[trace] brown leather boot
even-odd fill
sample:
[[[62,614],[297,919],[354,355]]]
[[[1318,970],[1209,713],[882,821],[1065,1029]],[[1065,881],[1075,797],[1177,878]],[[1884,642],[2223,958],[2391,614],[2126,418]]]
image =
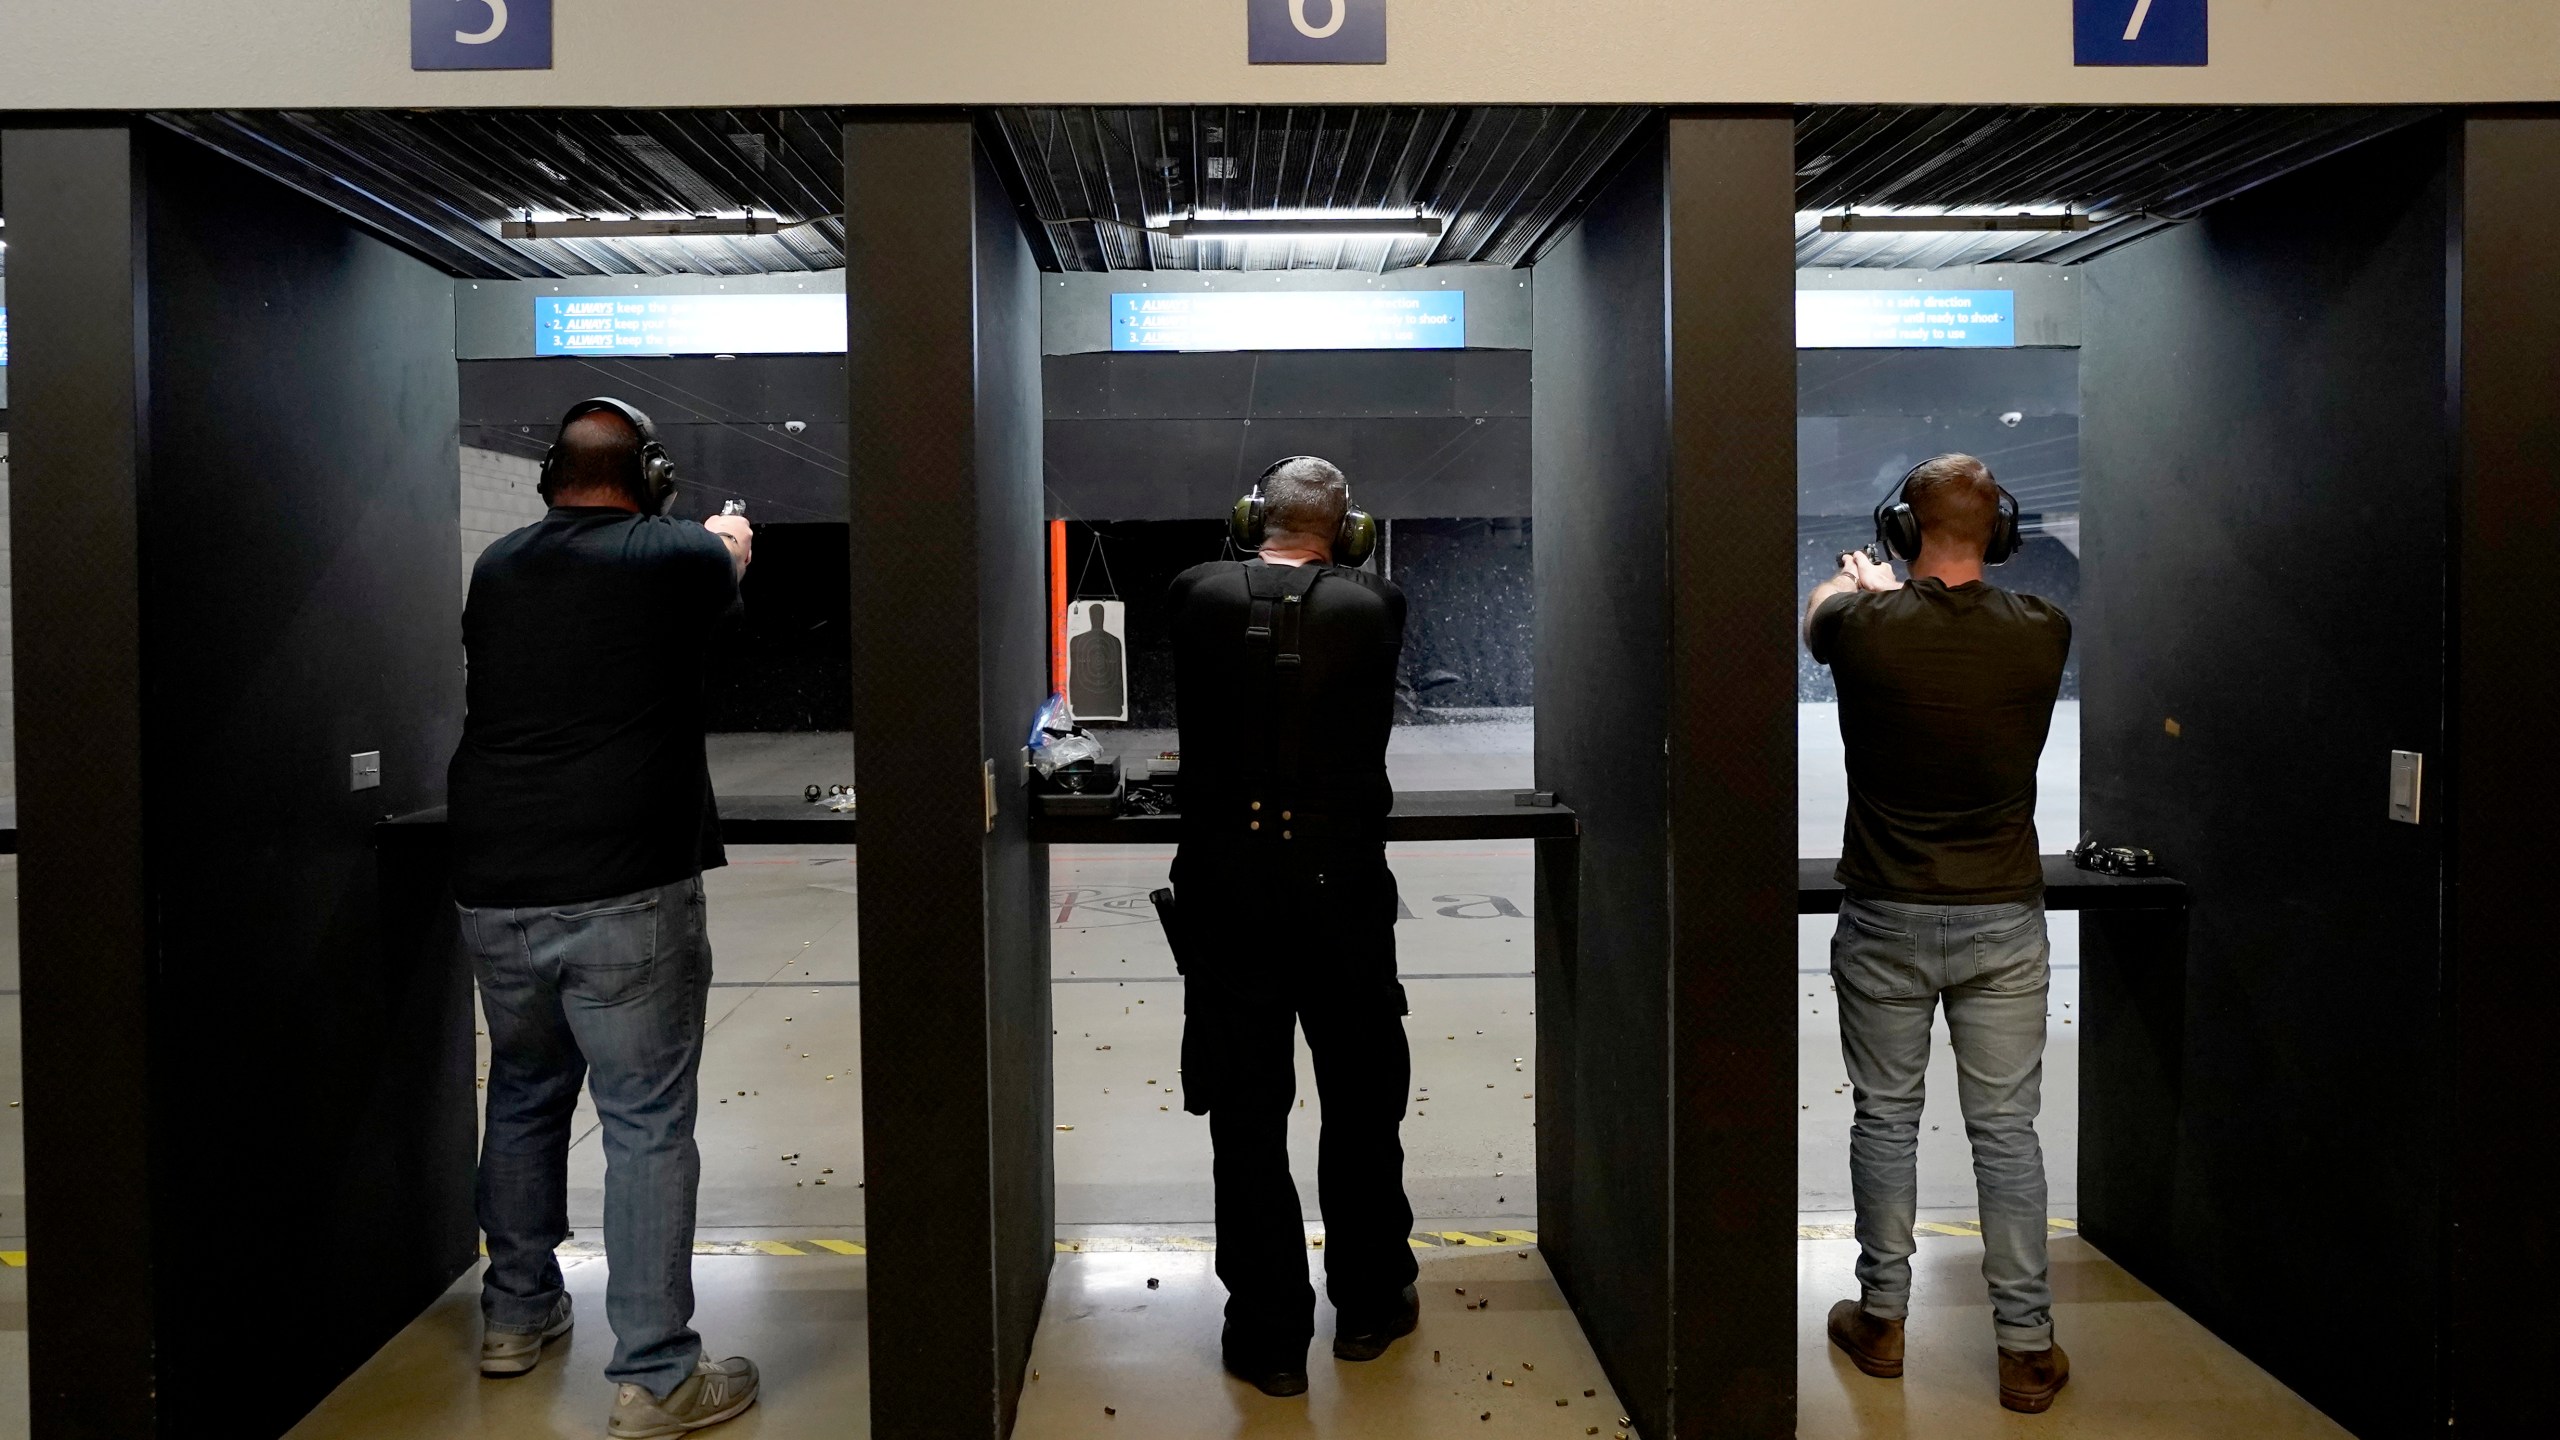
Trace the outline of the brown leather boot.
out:
[[[2016,1351],[2004,1347],[1999,1350],[2000,1402],[2006,1409],[2023,1413],[2041,1413],[2049,1409],[2069,1377],[2069,1357],[2058,1344],[2043,1351]]]
[[[1888,1319],[1869,1314],[1857,1300],[1842,1300],[1830,1310],[1826,1327],[1831,1342],[1842,1349],[1862,1373],[1875,1378],[1900,1378],[1904,1373],[1905,1327],[1902,1319]]]

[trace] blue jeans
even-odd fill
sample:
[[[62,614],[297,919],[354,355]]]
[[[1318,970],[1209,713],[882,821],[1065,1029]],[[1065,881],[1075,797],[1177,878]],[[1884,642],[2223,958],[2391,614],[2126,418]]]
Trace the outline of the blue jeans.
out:
[[[1916,1156],[1934,1009],[1943,1001],[1958,1069],[1958,1098],[1972,1148],[1988,1282],[1999,1346],[2025,1352],[2053,1344],[2046,1225],[2047,1184],[2037,1131],[2050,978],[2050,952],[2042,903],[1942,907],[1849,898],[1841,908],[1832,961],[1847,1071],[1855,1090],[1851,1167],[1863,1308],[1894,1320],[1908,1313],[1917,1197]]]
[[[702,1343],[689,1324],[694,1306],[691,1264],[700,1164],[694,1133],[712,958],[706,937],[704,888],[698,875],[674,884],[581,904],[513,909],[460,907],[461,932],[474,962],[492,1049],[477,1203],[489,1255],[481,1303],[488,1326],[520,1332],[543,1329],[564,1286],[553,1249],[567,1237],[566,1172],[573,1114],[582,1080],[591,1084],[602,1126],[606,1173],[604,1229],[608,1264],[607,1317],[618,1340],[607,1378],[642,1385],[662,1399],[694,1371]]]

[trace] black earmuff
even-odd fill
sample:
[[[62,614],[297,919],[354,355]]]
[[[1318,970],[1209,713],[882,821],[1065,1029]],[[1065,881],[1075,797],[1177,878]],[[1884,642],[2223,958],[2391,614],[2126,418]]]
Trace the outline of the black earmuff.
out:
[[[573,405],[558,424],[562,433],[574,422],[590,414],[609,412],[620,415],[634,426],[640,441],[634,473],[629,482],[633,498],[644,515],[664,515],[677,491],[677,466],[660,440],[649,417],[633,405],[613,397],[594,397]],[[562,457],[561,447],[556,440],[544,457],[537,491],[548,505],[557,486],[555,471]]]
[[[1892,558],[1913,561],[1922,553],[1922,529],[1905,495],[1910,484],[1928,465],[1935,463],[1935,458],[1915,466],[1905,474],[1879,503],[1874,513],[1877,554],[1872,557],[1880,563]],[[1998,511],[1993,532],[1983,554],[1985,566],[1999,566],[2013,557],[2022,546],[2020,512],[2016,498],[1994,480],[1998,495]]]
[[[1267,532],[1268,506],[1262,487],[1283,468],[1300,460],[1321,459],[1313,456],[1289,456],[1271,465],[1255,482],[1250,491],[1236,502],[1230,513],[1230,538],[1238,549],[1251,552],[1260,550]],[[1379,531],[1375,518],[1349,503],[1332,544],[1332,563],[1349,568],[1359,568],[1376,552]],[[1346,501],[1350,500],[1346,481]]]

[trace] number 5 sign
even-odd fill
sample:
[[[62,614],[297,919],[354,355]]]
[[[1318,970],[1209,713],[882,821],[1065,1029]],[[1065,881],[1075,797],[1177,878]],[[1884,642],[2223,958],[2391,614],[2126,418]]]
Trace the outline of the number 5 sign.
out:
[[[2075,63],[2080,66],[2205,66],[2208,62],[2207,0],[2074,0]]]
[[[551,69],[553,53],[552,0],[410,0],[412,70]]]

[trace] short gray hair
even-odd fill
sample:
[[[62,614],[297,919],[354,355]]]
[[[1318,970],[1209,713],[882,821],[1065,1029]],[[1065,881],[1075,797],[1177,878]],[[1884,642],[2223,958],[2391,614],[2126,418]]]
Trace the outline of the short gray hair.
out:
[[[1317,457],[1296,457],[1286,462],[1264,480],[1262,490],[1265,502],[1265,533],[1304,536],[1331,540],[1339,529],[1350,502],[1348,482],[1341,469]]]

